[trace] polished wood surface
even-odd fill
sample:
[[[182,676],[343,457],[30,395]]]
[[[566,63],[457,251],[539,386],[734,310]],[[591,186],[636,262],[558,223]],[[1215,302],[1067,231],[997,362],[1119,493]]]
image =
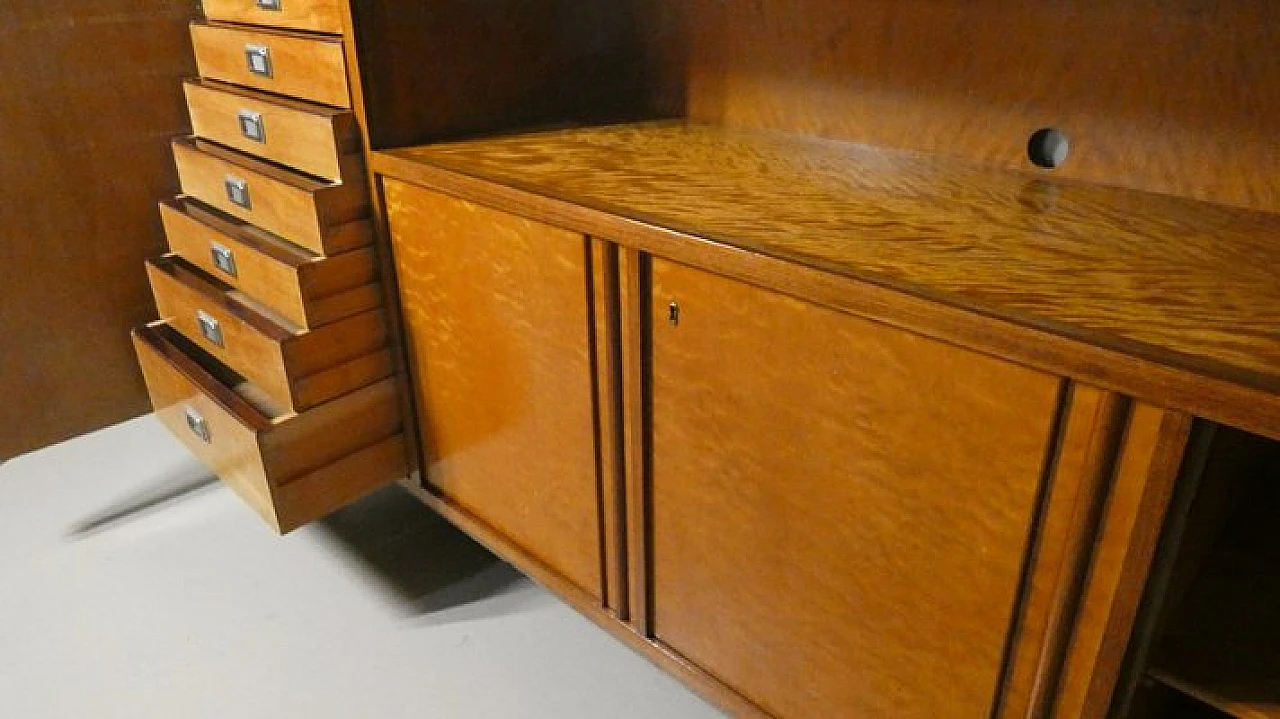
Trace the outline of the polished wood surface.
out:
[[[692,125],[659,123],[533,134],[382,152],[373,159],[376,170],[408,179],[486,192],[479,184],[491,181],[529,192],[519,199],[521,211],[593,234],[628,241],[672,230],[894,289],[1113,353],[1062,369],[1085,381],[1156,395],[1162,400],[1194,403],[1201,412],[1280,435],[1280,283],[1275,282],[1277,216],[1136,192],[1043,180],[1023,173],[984,171],[965,165],[853,145]],[[1234,391],[1254,401],[1222,399]],[[1125,366],[1136,359],[1146,364],[1139,372]],[[638,222],[625,227],[605,214]],[[574,212],[565,203],[598,212]]]
[[[591,323],[590,334],[593,367],[595,372],[594,401],[596,407],[597,471],[599,477],[600,527],[602,542],[602,573],[605,578],[603,604],[621,620],[629,619],[628,573],[624,436],[625,430],[622,379],[622,353],[619,255],[617,245],[592,239],[590,253]]]
[[[1013,640],[999,712],[1001,719],[1028,719],[1045,716],[1055,696],[1056,683],[1065,659],[1099,518],[1100,504],[1113,469],[1114,454],[1125,428],[1127,402],[1120,396],[1085,385],[1073,384],[1066,388],[1058,424],[1056,445],[1048,461],[1053,471],[1047,480],[1029,557],[1019,615],[1012,629]]]
[[[128,338],[128,329],[153,317],[150,294],[139,263],[164,247],[153,204],[176,189],[178,183],[163,139],[186,131],[187,120],[176,84],[193,71],[186,30],[193,8],[187,0],[100,0],[93,2],[16,0],[0,7],[0,188],[0,386],[0,461],[144,413],[148,400]]]
[[[379,307],[382,303],[381,289],[377,282],[375,253],[370,246],[327,257],[315,255],[191,198],[180,197],[160,203],[160,213],[171,251],[268,308],[274,313],[303,329],[312,328]],[[231,253],[234,274],[214,260],[214,247],[224,248]]]
[[[349,0],[281,0],[278,9],[265,9],[255,0],[201,0],[201,6],[206,17],[211,20],[339,34],[343,32],[343,23]]]
[[[342,40],[298,33],[245,28],[231,25],[191,23],[191,38],[200,77],[226,82],[341,108],[351,108]],[[246,46],[261,46],[269,49],[272,72],[270,78],[250,72],[246,55]]]
[[[637,633],[647,638],[653,637],[651,618],[652,591],[650,534],[651,530],[649,426],[647,419],[650,413],[649,363],[651,358],[649,324],[650,258],[629,247],[619,250],[619,329],[623,436],[621,447],[623,453],[625,518],[628,580],[628,605],[627,620]]]
[[[431,489],[478,518],[598,600],[603,596],[592,369],[589,330],[587,240],[581,235],[511,216],[398,182],[387,181],[385,192],[411,368],[414,372],[426,479]]]
[[[1261,0],[1226,2],[1191,0],[1060,0],[1049,4],[1010,0],[901,2],[882,0],[768,0],[730,4],[717,0],[637,0],[633,2],[650,69],[649,94],[660,99],[654,110],[721,125],[798,132],[968,159],[999,167],[1030,168],[1025,147],[1032,132],[1047,125],[1063,129],[1071,140],[1071,156],[1053,175],[1149,190],[1274,211],[1280,210],[1280,181],[1272,170],[1280,161],[1270,118],[1280,109],[1280,59],[1273,50],[1280,38],[1280,6]]]
[[[1189,436],[1191,420],[1187,415],[1136,402],[1130,411],[1123,441],[1118,448],[1113,477],[1099,525],[1071,641],[1054,695],[1053,717],[1105,717],[1115,688],[1165,516]]]
[[[202,273],[174,254],[146,262],[147,273],[151,281],[159,316],[215,358],[254,383],[275,402],[293,411],[308,409],[386,377],[392,372],[386,348],[386,318],[381,309],[374,309],[308,331],[290,327],[261,312],[248,297]],[[212,341],[202,330],[200,314],[216,321],[221,345]]]
[[[344,157],[360,149],[358,130],[351,112],[272,96],[206,80],[189,80],[183,85],[194,135],[297,169],[303,172],[336,182],[360,182],[361,176],[343,178],[342,173]],[[251,139],[242,132],[239,116],[241,112],[255,113],[264,129],[262,141]]]
[[[318,254],[334,254],[369,244],[372,239],[372,229],[367,217],[370,210],[367,190],[363,183],[335,184],[315,179],[268,164],[249,156],[199,140],[180,138],[173,141],[172,148],[183,192],[236,217],[247,221]],[[247,208],[230,201],[226,187],[228,176],[244,180],[250,194],[251,205]],[[344,176],[359,177],[360,155],[354,154],[344,157]]]
[[[285,532],[319,517],[397,477],[404,467],[396,453],[400,420],[392,380],[376,383],[309,413],[264,412],[260,403],[252,403],[243,397],[228,403],[226,395],[236,396],[238,378],[160,322],[134,331],[134,343],[157,416],[187,447],[251,505],[276,531]],[[188,408],[197,411],[208,427],[208,442],[191,431],[187,418]]]
[[[654,260],[652,271],[652,629],[657,639],[726,682],[770,712],[783,717],[811,716],[815,706],[832,716],[974,717],[992,712],[1059,399],[1057,378],[666,261]],[[678,324],[668,321],[670,304],[678,304]]]

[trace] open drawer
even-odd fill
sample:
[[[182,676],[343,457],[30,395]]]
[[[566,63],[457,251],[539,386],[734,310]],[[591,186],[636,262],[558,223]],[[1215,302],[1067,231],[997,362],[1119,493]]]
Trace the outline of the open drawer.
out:
[[[160,202],[160,212],[170,250],[207,273],[257,301],[285,319],[303,329],[313,329],[379,307],[383,301],[381,287],[377,283],[376,257],[372,247],[366,246],[328,257],[314,254],[192,198],[182,196]]]
[[[269,310],[250,297],[205,274],[176,255],[165,255],[145,263],[160,317],[221,362],[248,379],[269,398],[290,410],[302,412],[392,374],[385,312],[379,307],[306,331],[269,314]]]
[[[284,533],[323,516],[402,476],[405,471],[402,426],[394,379],[386,379],[298,415],[275,407],[253,386],[208,355],[163,322],[155,322],[133,331],[133,340],[153,406],[160,420],[199,458],[279,532]]]
[[[369,244],[371,240],[370,206],[367,187],[363,181],[337,183],[321,180],[199,138],[176,138],[171,145],[183,193],[194,197],[222,211],[277,235],[286,240],[321,255],[332,255]],[[362,178],[360,154],[344,155],[343,177]]]

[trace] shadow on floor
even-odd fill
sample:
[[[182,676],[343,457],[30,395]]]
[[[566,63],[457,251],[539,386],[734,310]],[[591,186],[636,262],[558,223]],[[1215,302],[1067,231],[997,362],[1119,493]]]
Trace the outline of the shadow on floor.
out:
[[[151,515],[171,505],[192,497],[216,485],[218,479],[198,464],[193,464],[174,471],[171,475],[160,477],[148,486],[134,492],[72,525],[66,535],[68,539],[78,540]]]
[[[436,514],[399,486],[391,486],[329,516],[315,527],[356,562],[357,566],[375,579],[404,615],[448,623],[519,613],[546,601],[545,595],[524,576]]]

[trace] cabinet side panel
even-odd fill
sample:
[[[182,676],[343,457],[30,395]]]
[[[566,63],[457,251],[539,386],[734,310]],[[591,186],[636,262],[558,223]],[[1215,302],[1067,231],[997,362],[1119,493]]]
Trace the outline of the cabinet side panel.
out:
[[[429,486],[597,598],[602,597],[601,562],[590,352],[586,238],[388,179],[385,192],[405,324],[405,332],[420,417],[420,432]]]
[[[655,637],[780,717],[831,716],[967,717],[989,715],[996,692],[1059,399],[1059,378],[689,268],[654,259],[652,267],[653,629]]]

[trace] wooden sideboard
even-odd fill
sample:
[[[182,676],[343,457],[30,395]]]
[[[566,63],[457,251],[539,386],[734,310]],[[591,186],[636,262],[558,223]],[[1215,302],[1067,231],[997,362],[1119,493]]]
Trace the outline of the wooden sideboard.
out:
[[[1219,545],[1259,563],[1276,543],[1222,529],[1238,511],[1280,518],[1268,481],[1280,480],[1280,250],[1276,215],[813,138],[676,121],[523,133],[373,153],[386,207],[423,451],[424,500],[570,600],[587,614],[734,712],[751,716],[1100,717],[1138,702],[1131,716],[1160,716],[1154,687],[1175,687],[1215,706],[1276,709],[1274,605],[1255,597],[1256,631],[1205,637],[1182,614],[1215,611],[1206,582],[1238,597],[1241,578]],[[1204,678],[1196,653],[1246,638],[1262,639],[1252,686]],[[1253,462],[1242,464],[1217,436],[1250,444]],[[1177,576],[1190,602],[1169,602],[1168,576]],[[1193,547],[1167,529],[1179,523],[1202,534]]]
[[[919,3],[681,0],[428,2],[209,0],[192,34],[203,78],[184,84],[196,137],[172,143],[187,197],[161,207],[175,256],[148,265],[168,326],[140,330],[136,339],[158,409],[209,463],[282,531],[319,516],[397,474],[427,504],[565,598],[594,621],[738,716],[943,717],[1280,716],[1280,629],[1274,524],[1280,513],[1280,201],[1267,113],[1280,107],[1276,12],[1269,4],[1139,0],[1021,5],[996,0]],[[1071,152],[1051,172],[1030,167],[1027,138],[1048,127],[1066,132]],[[219,286],[209,239],[245,250],[245,288]],[[270,41],[294,85],[246,72],[244,52]],[[267,199],[251,212],[221,187],[232,169]],[[244,109],[286,130],[263,143],[230,121]],[[238,348],[208,347],[196,309],[212,315]]]

